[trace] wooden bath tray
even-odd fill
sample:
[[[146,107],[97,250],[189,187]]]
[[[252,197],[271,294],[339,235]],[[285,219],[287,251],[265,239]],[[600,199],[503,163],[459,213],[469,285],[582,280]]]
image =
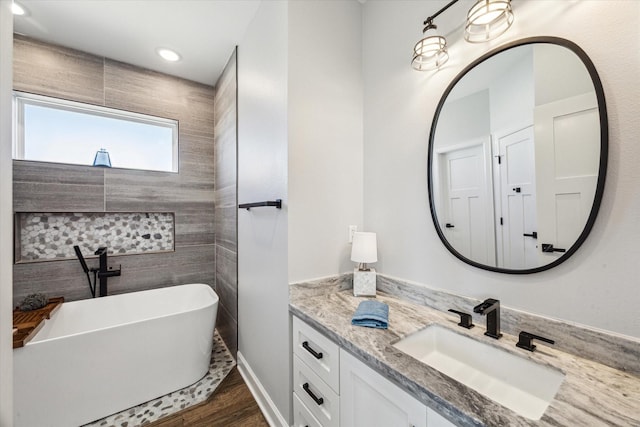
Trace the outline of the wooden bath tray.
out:
[[[58,310],[64,301],[63,297],[50,298],[46,306],[39,309],[28,311],[23,311],[16,308],[13,312],[13,349],[23,347],[40,329],[44,325],[44,321],[50,318],[53,313]]]

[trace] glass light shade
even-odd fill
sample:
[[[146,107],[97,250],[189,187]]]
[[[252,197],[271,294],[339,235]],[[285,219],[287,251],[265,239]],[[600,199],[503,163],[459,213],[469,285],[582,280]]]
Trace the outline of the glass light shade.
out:
[[[377,261],[377,246],[376,233],[370,232],[356,232],[353,237],[351,257],[351,260],[358,263],[372,263]]]
[[[465,28],[465,40],[472,43],[486,42],[495,38],[506,32],[513,23],[514,17],[511,5],[511,0],[478,0],[471,8],[468,13]]]
[[[111,163],[109,153],[104,149],[102,148],[98,151],[97,151],[94,159],[93,166],[103,167],[107,167],[109,168],[111,167]]]
[[[432,35],[424,38],[417,43],[414,48],[414,52],[412,62],[412,66],[415,70],[424,71],[435,70],[445,63],[449,57],[447,51],[446,39],[444,37],[436,35]]]

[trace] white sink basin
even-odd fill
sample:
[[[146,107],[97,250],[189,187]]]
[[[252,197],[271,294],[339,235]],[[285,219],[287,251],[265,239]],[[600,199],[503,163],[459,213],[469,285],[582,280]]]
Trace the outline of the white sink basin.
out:
[[[536,363],[527,359],[437,325],[431,325],[395,343],[394,347],[456,380],[523,416],[533,420],[539,420],[556,394],[564,378],[564,374],[556,369]]]

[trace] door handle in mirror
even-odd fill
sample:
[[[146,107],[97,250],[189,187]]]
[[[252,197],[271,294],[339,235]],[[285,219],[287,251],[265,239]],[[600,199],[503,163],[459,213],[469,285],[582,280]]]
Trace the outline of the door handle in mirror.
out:
[[[566,252],[566,249],[558,248],[554,248],[553,244],[547,244],[543,243],[542,246],[542,252],[548,253],[555,252]]]
[[[446,228],[454,228],[455,226],[453,224],[447,223],[445,225]]]
[[[524,233],[523,236],[527,237],[531,237],[535,239],[537,239],[537,232],[535,231],[530,234]]]

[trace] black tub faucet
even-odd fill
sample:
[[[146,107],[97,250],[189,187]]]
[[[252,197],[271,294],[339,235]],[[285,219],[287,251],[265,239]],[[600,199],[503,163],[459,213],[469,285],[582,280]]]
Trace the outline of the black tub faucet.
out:
[[[121,267],[116,270],[112,269],[108,269],[107,264],[107,247],[99,247],[94,254],[99,256],[99,268],[97,274],[99,281],[99,296],[102,297],[107,295],[107,281],[108,277],[121,276]]]
[[[480,304],[474,307],[474,312],[482,315],[486,315],[487,319],[487,325],[485,335],[493,338],[498,339],[503,335],[500,332],[500,304],[499,300],[489,298]]]
[[[87,277],[92,297],[96,297],[96,287],[98,278],[100,279],[99,294],[100,297],[107,295],[107,277],[121,276],[121,267],[116,270],[108,269],[107,264],[107,247],[99,247],[94,254],[99,256],[99,268],[93,268],[89,269],[83,256],[79,246],[75,245],[74,248],[76,255]],[[90,273],[93,273],[93,283],[90,277]]]

